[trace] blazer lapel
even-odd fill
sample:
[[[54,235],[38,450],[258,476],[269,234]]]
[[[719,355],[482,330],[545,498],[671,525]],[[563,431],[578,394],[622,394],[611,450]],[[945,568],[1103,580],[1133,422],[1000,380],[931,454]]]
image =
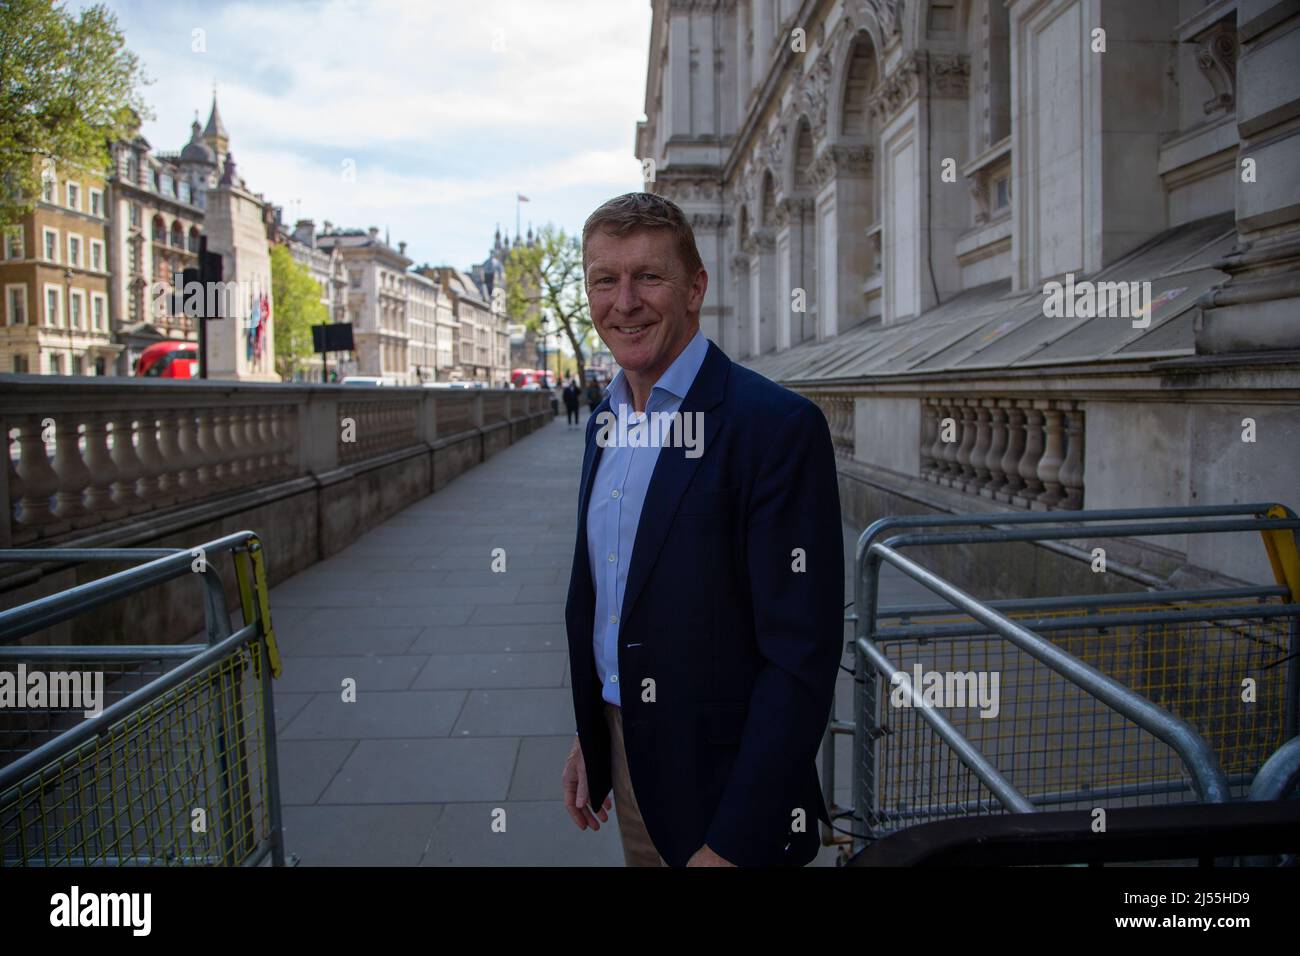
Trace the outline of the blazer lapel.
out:
[[[715,410],[722,402],[730,360],[710,339],[703,365],[678,410],[683,415],[693,412],[703,413],[702,454],[694,459],[686,457],[684,448],[662,447],[644,501],[632,554],[621,613],[624,620],[628,619],[661,549],[681,498],[712,443],[721,423],[720,416]]]
[[[598,425],[593,432],[593,439],[589,441],[585,450],[581,479],[577,534],[572,575],[575,583],[586,583],[581,592],[586,603],[594,607],[594,585],[589,564],[587,546],[587,514],[590,497],[602,450],[594,438],[599,431]],[[592,413],[593,418],[609,408],[608,393]]]

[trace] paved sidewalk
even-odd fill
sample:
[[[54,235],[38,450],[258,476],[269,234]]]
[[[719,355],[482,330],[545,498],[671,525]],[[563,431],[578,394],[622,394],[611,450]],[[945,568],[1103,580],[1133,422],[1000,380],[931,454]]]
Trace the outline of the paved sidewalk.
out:
[[[560,795],[560,773],[572,739],[573,719],[563,615],[574,542],[583,432],[559,418],[363,536],[349,548],[272,589],[271,606],[285,667],[275,689],[286,846],[305,865],[623,865],[614,817],[599,832],[579,831],[567,818]],[[843,738],[839,751],[839,799],[847,800],[849,741]],[[852,684],[846,673],[838,684],[837,713],[848,718]],[[845,527],[846,568],[850,569],[857,530]],[[490,570],[495,548],[506,549],[506,573]],[[355,680],[356,702],[342,701],[343,681]],[[824,850],[818,862],[830,864],[834,853]]]

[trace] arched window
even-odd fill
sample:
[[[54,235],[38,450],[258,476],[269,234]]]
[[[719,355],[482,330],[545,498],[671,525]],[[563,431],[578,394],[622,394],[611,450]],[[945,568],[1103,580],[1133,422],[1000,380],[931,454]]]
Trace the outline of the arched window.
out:
[[[813,190],[814,184],[812,177],[813,145],[811,130],[808,122],[805,117],[799,121],[796,137],[794,160],[793,181],[794,191],[798,193],[807,192]]]
[[[154,242],[161,243],[166,243],[166,225],[161,215],[154,215],[152,222],[152,238]]]
[[[175,248],[183,248],[184,244],[184,231],[179,221],[174,221],[171,228],[171,232],[170,245]]]
[[[873,46],[868,35],[864,33],[858,36],[851,47],[846,74],[843,101],[841,132],[846,139],[865,140],[870,132],[870,117],[868,109],[868,99],[875,85],[877,72]]]
[[[190,252],[199,252],[199,244],[200,234],[197,226],[192,226],[189,231],[187,247]]]

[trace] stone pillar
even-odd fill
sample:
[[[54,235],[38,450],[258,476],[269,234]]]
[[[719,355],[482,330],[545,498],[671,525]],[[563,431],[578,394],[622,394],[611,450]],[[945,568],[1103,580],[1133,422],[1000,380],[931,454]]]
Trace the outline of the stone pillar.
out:
[[[1197,353],[1249,352],[1300,348],[1300,323],[1296,319],[1300,295],[1300,128],[1294,120],[1300,112],[1300,6],[1285,0],[1240,0],[1236,6],[1236,70],[1224,77],[1225,86],[1233,82],[1239,144],[1235,175],[1238,248],[1213,265],[1229,274],[1229,281],[1200,299],[1203,311],[1195,332]]]
[[[228,379],[279,382],[279,377],[274,370],[274,302],[272,298],[270,260],[261,200],[235,182],[226,182],[224,176],[222,184],[208,191],[204,226],[209,251],[221,254],[226,295],[222,297],[234,314],[207,323],[209,378]],[[264,294],[270,314],[263,329],[260,356],[248,357],[247,338],[251,314],[260,313],[261,298]]]

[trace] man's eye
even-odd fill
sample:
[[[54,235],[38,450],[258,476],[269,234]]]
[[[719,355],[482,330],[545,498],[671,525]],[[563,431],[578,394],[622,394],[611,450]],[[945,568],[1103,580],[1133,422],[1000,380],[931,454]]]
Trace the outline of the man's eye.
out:
[[[654,274],[648,273],[642,273],[641,278],[653,281],[658,281],[660,277]]]

